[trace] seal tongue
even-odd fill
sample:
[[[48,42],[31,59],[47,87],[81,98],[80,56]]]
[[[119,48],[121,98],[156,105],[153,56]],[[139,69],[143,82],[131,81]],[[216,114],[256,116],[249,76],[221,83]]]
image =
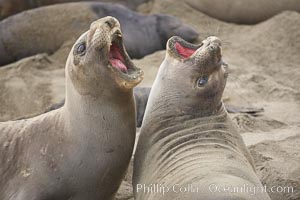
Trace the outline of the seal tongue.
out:
[[[112,66],[117,68],[124,72],[127,72],[127,68],[125,64],[124,63],[124,59],[122,55],[121,54],[119,47],[114,43],[113,43],[110,48],[109,55],[109,61],[111,62]]]
[[[175,47],[177,51],[181,56],[185,58],[189,58],[196,50],[185,47],[180,44],[181,43],[176,42],[175,45]]]

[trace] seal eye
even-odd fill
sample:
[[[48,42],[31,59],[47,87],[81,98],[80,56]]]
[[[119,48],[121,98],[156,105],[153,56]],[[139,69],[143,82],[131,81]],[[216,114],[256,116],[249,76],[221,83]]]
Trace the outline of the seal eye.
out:
[[[82,55],[83,54],[85,53],[86,47],[84,43],[80,44],[77,48],[77,53]]]
[[[198,87],[202,87],[203,86],[208,82],[208,76],[204,75],[205,76],[200,77],[197,82]]]

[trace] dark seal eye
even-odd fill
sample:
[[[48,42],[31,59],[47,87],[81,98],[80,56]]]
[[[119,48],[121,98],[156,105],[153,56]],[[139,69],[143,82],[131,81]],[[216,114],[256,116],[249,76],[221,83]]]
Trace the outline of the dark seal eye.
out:
[[[86,47],[84,43],[80,44],[77,46],[77,53],[82,55],[83,54],[85,53]]]
[[[205,76],[200,77],[197,82],[198,87],[201,87],[205,85],[208,81],[208,76],[205,75]]]

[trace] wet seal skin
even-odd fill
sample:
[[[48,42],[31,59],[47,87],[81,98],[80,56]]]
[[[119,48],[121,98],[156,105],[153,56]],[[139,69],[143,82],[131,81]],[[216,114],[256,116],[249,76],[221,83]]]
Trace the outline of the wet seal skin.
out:
[[[191,27],[185,24],[175,17],[167,15],[156,14],[152,15],[146,15],[131,11],[123,6],[106,3],[86,2],[78,2],[76,3],[59,4],[39,8],[20,13],[0,21],[0,66],[8,64],[29,56],[41,53],[45,53],[52,54],[62,47],[69,50],[80,35],[89,28],[89,24],[98,19],[107,16],[112,16],[116,18],[120,21],[125,46],[128,53],[131,58],[141,58],[158,50],[164,49],[167,41],[171,36],[178,35],[189,41],[193,41],[198,37],[198,33]],[[60,55],[66,57],[68,55]]]
[[[172,37],[167,44],[166,56],[160,67],[150,93],[134,159],[133,183],[135,200],[172,200],[176,199],[185,200],[254,200],[271,200],[266,192],[254,194],[245,192],[236,193],[224,192],[215,192],[211,185],[234,187],[263,187],[256,173],[252,158],[241,137],[228,115],[222,101],[222,95],[225,87],[228,74],[228,65],[223,62],[221,48],[221,41],[216,37],[209,37],[199,45],[191,44],[178,37]]]
[[[112,200],[125,174],[132,155],[135,140],[136,126],[135,106],[133,94],[133,88],[142,80],[143,72],[133,64],[125,50],[119,22],[114,17],[105,17],[92,23],[89,30],[80,37],[73,46],[66,63],[66,101],[63,107],[36,117],[24,120],[4,122],[0,122],[0,200],[6,200],[13,199],[32,200],[48,199],[63,200],[69,199],[76,200],[88,199],[93,200],[105,199]]]

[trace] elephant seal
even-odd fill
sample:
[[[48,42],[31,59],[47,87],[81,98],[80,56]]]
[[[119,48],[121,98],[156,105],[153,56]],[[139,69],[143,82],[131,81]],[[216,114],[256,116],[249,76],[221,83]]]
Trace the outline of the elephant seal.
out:
[[[69,41],[73,44],[78,36],[88,29],[88,25],[93,21],[106,16],[112,16],[118,19],[121,23],[125,46],[130,57],[135,58],[140,58],[157,50],[164,49],[168,38],[174,35],[178,35],[189,41],[195,40],[198,36],[196,31],[190,27],[184,24],[177,18],[171,16],[158,14],[154,15],[145,15],[134,12],[120,5],[115,5],[106,3],[84,2],[61,4],[38,8],[24,12],[8,18],[0,22],[0,66],[13,62],[22,58],[41,53],[45,53],[52,54]]]
[[[83,1],[81,0],[33,0],[35,1],[29,0],[0,0],[0,20],[17,13],[27,10],[31,9],[48,5],[63,3],[74,2]],[[150,0],[90,0],[88,1],[103,2],[118,3],[123,5],[133,10],[136,10],[139,6],[148,2]]]
[[[149,96],[151,89],[151,87],[137,87],[133,89],[134,98],[135,98],[137,117],[136,115],[137,127],[141,127],[144,116],[145,111]],[[246,113],[254,115],[264,111],[264,109],[262,108],[248,107],[242,107],[231,105],[225,105],[225,107],[228,113]],[[59,108],[63,106],[66,100],[62,100],[61,102],[54,104],[48,108],[46,109],[45,113]],[[24,116],[23,118],[20,119],[24,119]]]
[[[137,87],[133,89],[134,98],[135,98],[136,112],[137,116],[136,114],[137,127],[141,127],[142,122],[149,95],[151,88],[149,87]],[[54,104],[47,109],[46,109],[45,113],[55,110],[63,106],[65,102],[65,100],[62,100],[61,102]]]
[[[196,9],[210,16],[218,19],[223,21],[235,23],[240,24],[255,24],[263,21],[268,19],[273,16],[283,11],[287,10],[296,11],[300,12],[300,5],[299,0],[262,0],[264,1],[258,0],[232,0],[221,2],[218,0],[185,0],[186,3]]]
[[[229,187],[243,189],[244,186],[250,189],[263,187],[255,172],[252,159],[240,135],[235,128],[227,113],[221,100],[223,91],[226,83],[227,69],[223,64],[221,53],[221,41],[215,37],[210,37],[203,41],[201,45],[194,45],[187,42],[178,37],[172,37],[168,42],[166,56],[160,67],[152,88],[150,94],[134,159],[133,185],[135,199],[140,200],[175,200],[222,200],[270,200],[268,194],[256,191],[255,195],[243,191],[234,193],[223,189]]]
[[[134,88],[134,95],[136,104],[137,120],[137,127],[141,127],[145,111],[147,105],[148,99],[151,89],[150,87],[136,87],[138,88]]]
[[[142,80],[143,72],[134,66],[124,48],[119,22],[113,17],[105,17],[92,23],[89,30],[82,35],[73,46],[66,63],[66,103],[62,108],[27,120],[12,121],[0,123],[0,156],[1,160],[0,169],[0,200],[16,199],[29,200],[51,199],[60,200],[71,199],[78,200],[87,199],[92,200],[105,199],[112,200],[124,176],[132,155],[136,131],[135,108],[132,88]]]

